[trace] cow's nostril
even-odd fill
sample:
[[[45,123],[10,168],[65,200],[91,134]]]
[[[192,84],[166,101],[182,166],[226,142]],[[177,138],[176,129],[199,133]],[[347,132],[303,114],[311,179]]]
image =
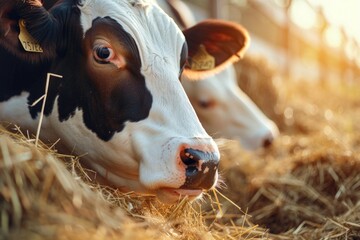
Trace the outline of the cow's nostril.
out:
[[[266,138],[263,142],[263,147],[266,148],[270,147],[271,146],[273,142],[273,138],[271,136],[270,138]]]
[[[200,159],[200,156],[198,155],[196,150],[192,149],[185,149],[180,152],[180,156],[183,163],[187,166],[196,167]]]

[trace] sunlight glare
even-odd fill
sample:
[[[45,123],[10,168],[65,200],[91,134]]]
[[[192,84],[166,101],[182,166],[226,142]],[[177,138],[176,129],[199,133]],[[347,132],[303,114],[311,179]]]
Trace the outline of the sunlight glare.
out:
[[[325,40],[327,44],[328,45],[333,48],[339,48],[341,45],[343,40],[342,39],[342,34],[338,27],[330,26],[329,27],[325,29],[324,36]]]
[[[345,43],[345,47],[344,49],[345,53],[348,58],[348,59],[352,60],[356,58],[356,44],[353,39],[352,41],[348,41]]]
[[[360,0],[335,0],[329,1],[311,0],[310,2],[316,6],[322,8],[326,17],[330,23],[330,25],[334,25],[339,27],[343,27],[346,33],[350,36],[354,38],[358,41],[360,41],[360,26],[359,28],[360,16],[359,12],[360,6]]]
[[[293,2],[290,9],[290,17],[293,22],[300,27],[304,29],[310,29],[316,26],[317,20],[317,16],[316,14],[313,10],[305,1],[301,1],[297,0],[298,1],[293,1]]]

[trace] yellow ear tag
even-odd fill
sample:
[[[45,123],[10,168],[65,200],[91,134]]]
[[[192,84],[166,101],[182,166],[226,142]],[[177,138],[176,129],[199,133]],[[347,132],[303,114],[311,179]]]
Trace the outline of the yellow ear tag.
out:
[[[205,46],[201,44],[197,52],[191,59],[191,69],[194,70],[209,70],[215,68],[215,58],[207,52]]]
[[[26,28],[25,21],[26,20],[21,19],[20,18],[19,23],[20,32],[18,37],[25,51],[30,52],[35,52],[42,53],[43,51],[43,50],[40,45],[29,33]]]

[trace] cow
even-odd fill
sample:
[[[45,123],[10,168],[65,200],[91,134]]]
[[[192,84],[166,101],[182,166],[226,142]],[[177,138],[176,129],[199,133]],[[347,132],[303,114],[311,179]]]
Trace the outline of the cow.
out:
[[[151,0],[62,0],[44,7],[40,0],[0,0],[0,121],[13,123],[33,133],[43,116],[40,138],[44,141],[54,142],[61,139],[57,147],[82,156],[82,163],[95,171],[97,181],[122,190],[154,195],[162,202],[172,203],[182,198],[197,199],[205,191],[214,187],[218,179],[218,167],[220,156],[217,145],[203,128],[179,80],[182,71],[197,51],[205,46],[217,57],[214,70],[225,67],[241,55],[245,45],[245,34],[240,26],[226,21],[205,21],[182,32],[171,19]],[[36,103],[45,93],[47,98],[44,107]],[[56,74],[57,78],[51,78],[48,87],[45,92],[48,74]],[[188,70],[194,74],[203,75],[209,71]],[[220,35],[224,37],[223,42],[213,40]]]
[[[275,123],[267,117],[264,114],[248,96],[241,90],[237,84],[237,77],[233,65],[228,65],[224,70],[215,72],[213,75],[202,75],[202,77],[191,75],[186,69],[182,75],[182,84],[205,130],[213,136],[238,140],[245,149],[252,150],[270,146],[279,133],[279,131]],[[195,25],[195,18],[189,8],[184,2],[177,0],[157,0],[158,4],[168,15],[172,17],[181,28],[185,29]],[[247,37],[247,41],[251,40]],[[200,77],[201,81],[198,81]]]

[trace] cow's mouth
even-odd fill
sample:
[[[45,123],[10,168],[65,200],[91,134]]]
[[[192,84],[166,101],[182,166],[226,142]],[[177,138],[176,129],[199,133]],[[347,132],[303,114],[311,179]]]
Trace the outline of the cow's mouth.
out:
[[[167,188],[161,188],[156,191],[156,194],[160,201],[164,203],[171,204],[176,202],[186,197],[190,200],[194,200],[202,195],[203,190],[199,189],[185,189]]]

